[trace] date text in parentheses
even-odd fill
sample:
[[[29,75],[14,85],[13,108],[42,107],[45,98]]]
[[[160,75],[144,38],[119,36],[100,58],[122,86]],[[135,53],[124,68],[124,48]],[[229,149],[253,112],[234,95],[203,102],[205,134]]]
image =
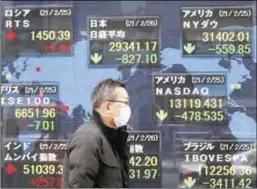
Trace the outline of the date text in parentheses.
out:
[[[252,9],[240,9],[242,10],[238,9],[240,10],[236,9],[228,10],[221,9],[220,11],[219,9],[218,15],[219,13],[219,17],[251,17],[252,15]]]
[[[227,151],[229,149],[228,144],[222,143],[220,145],[220,150],[223,151]]]
[[[24,94],[32,94],[33,92],[33,88],[28,86],[25,86],[24,92],[26,93]]]
[[[43,17],[44,16],[49,16],[48,13],[48,9],[42,9],[42,7],[39,11],[39,15]]]
[[[127,20],[129,19],[125,20],[125,27],[133,27],[134,23],[134,20]]]

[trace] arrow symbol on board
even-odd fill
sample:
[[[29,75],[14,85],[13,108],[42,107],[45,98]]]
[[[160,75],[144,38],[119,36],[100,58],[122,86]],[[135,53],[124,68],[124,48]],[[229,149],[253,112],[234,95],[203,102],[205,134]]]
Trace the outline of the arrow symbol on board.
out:
[[[185,185],[189,188],[190,188],[196,183],[196,179],[191,178],[193,177],[187,177],[189,178],[185,178],[184,181]]]
[[[156,112],[156,115],[159,119],[160,120],[162,121],[167,118],[168,114],[168,112],[166,112],[163,110],[159,110],[159,112]]]
[[[193,43],[189,43],[183,46],[185,51],[189,54],[191,54],[195,49],[195,45],[191,44]]]
[[[99,53],[94,53],[94,54],[90,56],[91,60],[94,64],[98,64],[102,59],[102,55],[98,54]]]

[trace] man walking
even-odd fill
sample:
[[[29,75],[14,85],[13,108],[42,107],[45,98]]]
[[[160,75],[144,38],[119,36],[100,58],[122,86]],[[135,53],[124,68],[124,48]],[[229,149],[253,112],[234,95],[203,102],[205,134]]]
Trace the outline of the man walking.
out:
[[[68,143],[64,161],[63,188],[70,188],[124,188],[128,187],[128,149],[126,143],[128,135],[126,129],[126,125],[130,118],[131,114],[131,110],[129,104],[129,97],[124,85],[122,82],[110,79],[108,79],[99,83],[95,88],[92,94],[93,115],[92,120],[80,126],[76,132],[71,137]]]

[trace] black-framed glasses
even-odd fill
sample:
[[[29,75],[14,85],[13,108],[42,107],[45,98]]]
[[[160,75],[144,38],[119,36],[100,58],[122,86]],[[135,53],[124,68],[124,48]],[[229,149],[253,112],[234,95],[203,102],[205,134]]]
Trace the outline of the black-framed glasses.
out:
[[[125,103],[123,104],[129,105],[129,102],[128,101],[124,101],[114,100],[108,100],[106,101],[114,102]]]

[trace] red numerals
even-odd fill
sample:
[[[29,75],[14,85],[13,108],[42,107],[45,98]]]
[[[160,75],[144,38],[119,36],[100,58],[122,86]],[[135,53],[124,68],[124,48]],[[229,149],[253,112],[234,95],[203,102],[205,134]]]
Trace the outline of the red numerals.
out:
[[[52,53],[56,52],[55,48],[55,44],[53,43],[51,44],[45,44],[43,47],[44,52],[52,52]]]
[[[70,43],[66,42],[64,43],[60,43],[58,46],[59,53],[60,52],[67,53],[71,52],[71,47]]]
[[[52,176],[54,177],[40,177],[32,178],[30,182],[33,187],[40,188],[54,188],[61,187],[62,183],[62,177],[56,177]]]
[[[44,52],[53,53],[70,53],[71,51],[71,46],[70,42],[63,42],[61,43],[56,43],[46,44],[43,46],[43,50]]]

